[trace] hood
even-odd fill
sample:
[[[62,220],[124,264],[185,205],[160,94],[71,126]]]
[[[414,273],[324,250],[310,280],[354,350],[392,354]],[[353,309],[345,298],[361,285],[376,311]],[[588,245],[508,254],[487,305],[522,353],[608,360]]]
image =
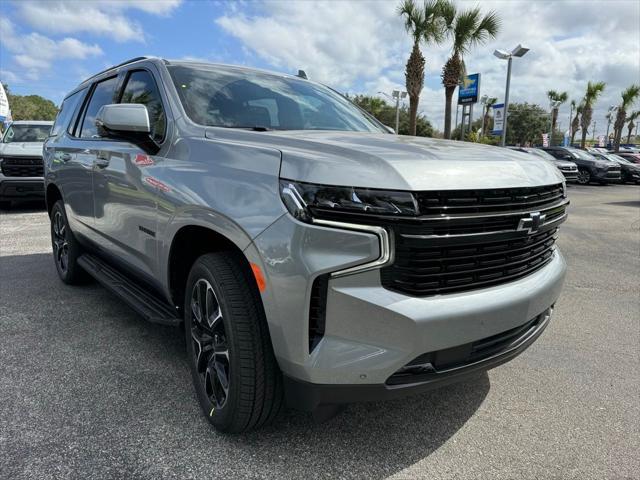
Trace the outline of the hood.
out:
[[[301,181],[323,184],[406,190],[446,190],[526,187],[553,184],[563,182],[564,178],[555,166],[548,162],[531,161],[525,154],[507,149],[468,142],[453,141],[378,133],[307,131],[261,132],[261,144],[278,148],[282,153],[281,177]]]
[[[43,142],[13,142],[11,143],[0,143],[0,155],[23,156],[42,156],[43,146]]]
[[[575,167],[577,166],[574,162],[566,160],[555,159],[551,161],[551,162],[558,167]]]

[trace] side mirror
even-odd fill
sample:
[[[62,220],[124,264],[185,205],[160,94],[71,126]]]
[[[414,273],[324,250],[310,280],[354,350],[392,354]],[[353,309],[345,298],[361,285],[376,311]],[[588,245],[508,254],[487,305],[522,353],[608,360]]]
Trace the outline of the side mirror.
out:
[[[104,137],[125,140],[140,146],[146,151],[153,154],[157,153],[159,149],[156,143],[151,139],[150,134],[151,130],[148,112],[146,106],[141,104],[109,104],[101,107],[96,116],[95,124],[97,128],[97,132],[100,137]]]

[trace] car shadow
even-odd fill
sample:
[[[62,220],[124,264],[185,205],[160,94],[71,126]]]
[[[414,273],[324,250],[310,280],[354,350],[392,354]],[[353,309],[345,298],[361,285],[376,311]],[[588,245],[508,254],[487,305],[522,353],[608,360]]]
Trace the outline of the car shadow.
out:
[[[607,202],[606,205],[616,205],[632,207],[640,207],[640,200],[636,200],[638,201],[629,201],[611,202]]]
[[[459,431],[481,406],[491,387],[486,372],[467,381],[405,399],[382,402],[354,404],[330,420],[317,424],[309,414],[286,409],[274,424],[257,431],[235,436],[216,433],[201,413],[192,388],[181,329],[147,323],[101,286],[93,283],[77,287],[63,285],[57,277],[50,253],[37,254],[0,257],[0,348],[11,387],[0,406],[0,417],[7,419],[9,435],[5,440],[9,472],[18,473],[39,462],[44,449],[51,458],[65,458],[76,476],[91,476],[92,471],[104,471],[113,477],[134,475],[155,478],[167,476],[211,476],[212,472],[222,472],[231,479],[245,475],[254,478],[305,478],[310,476],[333,478],[383,478],[408,468],[433,453]]]
[[[8,205],[4,205],[0,202],[0,212],[5,213],[32,213],[41,212],[47,209],[44,200],[14,200]]]

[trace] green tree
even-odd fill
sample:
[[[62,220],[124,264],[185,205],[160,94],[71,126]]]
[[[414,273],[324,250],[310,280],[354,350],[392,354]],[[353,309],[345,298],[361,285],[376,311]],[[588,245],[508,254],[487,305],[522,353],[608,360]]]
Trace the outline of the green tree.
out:
[[[528,144],[540,144],[542,139],[542,134],[547,132],[549,123],[549,115],[543,108],[536,104],[520,103],[509,103],[509,116],[506,143],[523,145]]]
[[[575,136],[580,126],[580,120],[584,105],[581,103],[577,105],[575,100],[572,100],[571,104],[575,112],[575,116],[571,122],[571,130],[570,134],[571,138],[571,146],[574,142]]]
[[[490,132],[493,128],[492,118],[490,114],[492,107],[497,101],[497,97],[488,98],[483,106],[484,126],[484,130],[482,133],[482,137],[486,136],[486,132]]]
[[[622,101],[618,107],[614,127],[614,151],[619,151],[622,133],[626,119],[626,115],[627,109],[633,105],[640,95],[640,85],[631,85],[621,93]]]
[[[54,120],[59,110],[53,102],[38,95],[27,95],[25,96],[12,94],[7,84],[3,84],[8,100],[13,120]]]
[[[547,92],[547,96],[551,102],[558,102],[558,105],[553,107],[551,113],[551,120],[552,126],[551,131],[552,135],[551,142],[553,139],[553,134],[555,133],[559,107],[563,103],[565,103],[568,99],[568,92],[558,92],[554,90],[550,90]]]
[[[601,95],[605,88],[605,82],[599,82],[593,83],[589,80],[585,95],[582,102],[582,112],[580,120],[580,125],[582,130],[581,135],[581,148],[585,148],[588,129],[591,123],[593,111],[593,106],[600,95]]]
[[[451,139],[452,100],[454,92],[466,72],[463,56],[474,46],[483,44],[496,36],[500,27],[500,20],[496,12],[491,11],[483,16],[479,7],[458,11],[455,5],[449,1],[442,1],[440,6],[444,20],[445,19],[447,31],[452,40],[452,54],[443,67],[441,78],[445,89],[445,113],[444,134],[445,138]]]
[[[349,99],[354,103],[371,114],[382,123],[390,127],[395,127],[395,120],[396,116],[395,109],[395,105],[391,105],[381,98],[364,95],[357,95]],[[416,136],[432,137],[434,133],[431,123],[422,115],[417,115],[416,120]],[[409,135],[411,126],[410,121],[410,111],[403,105],[399,111],[399,135]]]
[[[424,85],[424,79],[425,59],[420,49],[420,42],[427,46],[431,43],[439,43],[443,40],[445,29],[444,21],[441,15],[441,0],[426,0],[422,6],[418,6],[414,0],[404,0],[398,8],[398,14],[404,19],[406,31],[413,37],[413,47],[405,68],[406,87],[409,98],[409,135],[416,135],[416,124],[418,112],[419,97]]]

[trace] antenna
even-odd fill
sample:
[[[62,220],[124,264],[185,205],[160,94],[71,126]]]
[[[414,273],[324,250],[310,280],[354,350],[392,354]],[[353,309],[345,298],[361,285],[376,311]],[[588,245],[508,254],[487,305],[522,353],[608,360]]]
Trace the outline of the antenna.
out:
[[[308,79],[307,75],[304,70],[300,70],[299,68],[298,72],[297,77],[307,80]]]

